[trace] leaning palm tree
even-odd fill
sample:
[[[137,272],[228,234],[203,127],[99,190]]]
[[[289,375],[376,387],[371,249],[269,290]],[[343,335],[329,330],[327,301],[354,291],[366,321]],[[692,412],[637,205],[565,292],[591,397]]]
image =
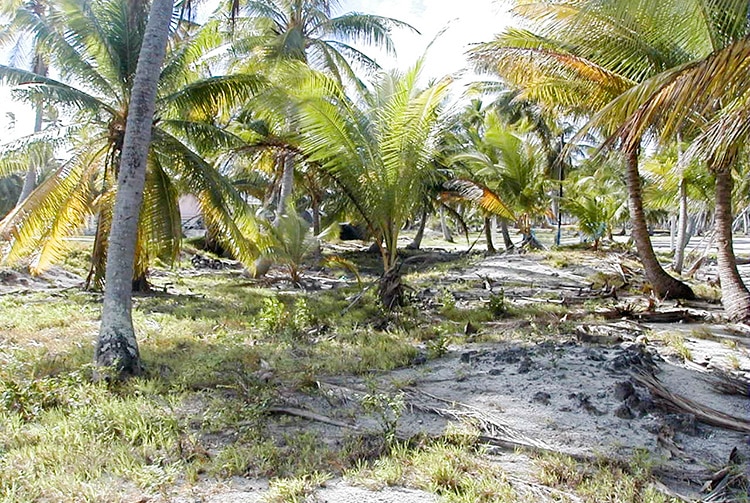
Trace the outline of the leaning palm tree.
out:
[[[719,10],[702,8],[702,0],[690,0],[688,6],[678,2],[637,1],[611,0],[603,1],[583,0],[532,2],[518,0],[515,11],[531,29],[510,28],[495,40],[477,47],[470,55],[478,67],[500,74],[508,83],[521,90],[521,97],[558,109],[561,113],[586,118],[600,110],[623,93],[648,77],[685,62],[706,50],[722,29],[716,22]],[[625,153],[629,202],[634,239],[648,278],[657,294],[666,297],[693,297],[693,291],[689,287],[666,273],[657,259],[650,242],[643,209],[641,183],[638,170],[638,144],[631,143]],[[606,137],[614,128],[601,127]],[[688,33],[697,34],[691,40]]]
[[[306,87],[308,97],[301,102],[299,120],[301,137],[300,146],[310,162],[317,164],[322,172],[341,189],[372,235],[381,254],[384,272],[379,289],[379,297],[384,307],[392,309],[401,304],[403,299],[397,248],[400,229],[424,198],[423,194],[432,188],[431,180],[437,175],[432,161],[437,152],[436,148],[440,126],[440,106],[447,93],[450,79],[443,79],[424,89],[418,88],[417,81],[422,62],[403,75],[382,73],[373,91],[362,104],[353,102],[335,81],[318,74],[312,75]]]
[[[715,213],[717,252],[722,292],[722,302],[729,319],[741,321],[750,321],[750,293],[739,274],[733,249],[732,226],[732,170],[740,157],[747,155],[747,146],[750,136],[748,125],[750,117],[750,69],[747,63],[750,59],[750,35],[740,36],[746,28],[743,22],[737,26],[736,40],[702,59],[666,71],[651,78],[624,95],[601,112],[597,119],[609,122],[611,115],[621,116],[624,109],[630,113],[615,134],[623,143],[632,144],[636,135],[654,131],[662,138],[671,138],[684,128],[697,128],[699,133],[685,154],[686,161],[697,159],[704,161],[716,179],[715,194]]]
[[[97,221],[89,285],[100,289],[104,282],[104,266],[112,240],[108,239],[110,229],[117,220],[113,215],[117,176],[121,171],[126,123],[134,108],[129,104],[147,13],[144,5],[113,0],[92,5],[80,0],[66,0],[59,2],[66,26],[46,26],[45,47],[57,66],[65,69],[58,80],[9,67],[0,67],[0,80],[17,86],[15,91],[31,100],[41,98],[73,113],[72,125],[60,125],[59,131],[45,131],[47,142],[38,133],[5,146],[0,157],[0,171],[22,166],[16,161],[21,151],[31,157],[51,145],[68,150],[71,157],[1,222],[0,231],[11,239],[6,259],[13,260],[33,253],[32,271],[40,271],[61,257],[66,249],[66,237],[80,230],[92,215]],[[239,258],[250,261],[256,250],[243,234],[244,203],[237,192],[214,168],[208,160],[217,147],[239,145],[243,142],[219,127],[215,118],[234,103],[244,102],[262,85],[256,76],[229,76],[201,79],[195,68],[202,49],[221,40],[216,31],[208,28],[172,47],[159,76],[156,102],[157,118],[150,139],[143,197],[145,202],[137,227],[135,279],[142,284],[149,265],[157,258],[170,262],[178,256],[181,234],[178,195],[187,192],[197,195],[205,217]]]

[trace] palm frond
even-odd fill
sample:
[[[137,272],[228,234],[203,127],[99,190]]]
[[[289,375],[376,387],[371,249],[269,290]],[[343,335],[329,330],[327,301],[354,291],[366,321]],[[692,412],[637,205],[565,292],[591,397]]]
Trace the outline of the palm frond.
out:
[[[463,199],[476,204],[489,213],[497,215],[512,221],[518,220],[514,213],[504,201],[494,192],[487,187],[477,182],[471,180],[461,179],[457,179],[444,183],[445,188]]]

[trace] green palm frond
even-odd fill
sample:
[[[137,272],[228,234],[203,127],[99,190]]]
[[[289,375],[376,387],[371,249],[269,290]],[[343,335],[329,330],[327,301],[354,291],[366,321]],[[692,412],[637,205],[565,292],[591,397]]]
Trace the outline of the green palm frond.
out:
[[[407,23],[391,18],[359,13],[349,13],[331,19],[317,27],[318,31],[330,34],[338,40],[345,42],[356,42],[383,47],[390,54],[396,54],[396,49],[390,37],[390,33],[393,28],[406,29],[418,33],[416,29]]]
[[[0,64],[0,82],[7,85],[18,86],[18,91],[34,97],[41,97],[46,100],[63,105],[68,105],[92,111],[97,111],[102,109],[114,114],[115,112],[110,105],[85,92],[63,83],[50,78],[43,77],[32,72],[6,66]]]
[[[159,155],[164,157],[158,160],[165,169],[175,170],[173,176],[179,172],[180,183],[184,186],[186,192],[192,193],[198,200],[206,225],[216,231],[220,241],[236,258],[247,265],[251,265],[260,253],[253,240],[259,233],[257,226],[247,206],[229,180],[222,176],[213,166],[178,139],[163,130],[155,129],[154,139],[160,144]]]
[[[361,108],[346,97],[337,83],[320,75],[313,75],[305,88],[305,96],[301,103],[299,122],[302,135],[300,147],[309,161],[315,164],[341,188],[391,260],[395,260],[396,242],[401,224],[421,201],[435,173],[432,161],[436,153],[436,132],[440,125],[438,111],[449,85],[448,79],[441,81],[423,90],[416,88],[418,66],[400,78],[383,74],[377,87],[381,92],[372,96]],[[384,264],[389,271],[393,263]]]
[[[717,117],[717,103],[726,102],[731,107],[745,96],[747,79],[750,75],[750,36],[736,42],[702,60],[688,63],[674,68],[653,77],[625,93],[600,112],[592,121],[593,126],[604,124],[620,126],[613,137],[621,137],[630,145],[654,126],[659,130],[662,137],[671,138],[681,129],[693,124],[702,125],[706,118]],[[731,124],[738,124],[736,139],[742,136],[743,126],[736,115],[725,126],[731,126],[724,131],[732,130]],[[624,124],[619,118],[628,117]],[[741,105],[736,110],[742,111]]]
[[[0,224],[0,234],[10,237],[10,243],[5,259],[11,263],[36,251],[31,271],[40,272],[62,258],[68,249],[67,237],[81,228],[92,213],[93,194],[91,176],[95,166],[102,154],[101,150],[91,149],[79,153],[46,180],[20,205],[15,208]]]
[[[25,173],[31,166],[40,170],[53,164],[56,150],[64,145],[65,141],[57,131],[46,130],[26,136],[0,146],[0,178],[13,174]]]
[[[246,141],[226,129],[205,122],[165,119],[159,122],[158,127],[164,129],[174,136],[179,137],[194,147],[197,151],[201,152],[205,155],[216,154],[230,150],[243,148],[247,146]]]
[[[143,273],[148,269],[148,265],[154,258],[158,258],[168,264],[173,264],[178,257],[182,232],[178,200],[179,194],[171,178],[165,171],[157,154],[152,153],[147,172],[144,193],[144,200],[140,216],[139,233],[138,239],[142,249],[140,260],[142,265],[136,269]]]
[[[186,111],[189,117],[199,112],[201,117],[214,118],[219,111],[230,109],[247,101],[257,93],[266,83],[265,79],[256,75],[243,74],[237,75],[219,76],[201,80],[187,85],[175,92],[160,99],[158,105],[161,109]]]

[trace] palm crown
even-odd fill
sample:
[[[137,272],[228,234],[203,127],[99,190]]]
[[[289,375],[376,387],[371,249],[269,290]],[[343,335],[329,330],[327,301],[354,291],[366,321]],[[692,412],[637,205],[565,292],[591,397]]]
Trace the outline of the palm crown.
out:
[[[58,15],[38,22],[32,27],[35,35],[48,52],[61,77],[54,79],[4,66],[0,68],[0,77],[5,83],[15,84],[18,95],[31,99],[39,96],[71,113],[71,125],[61,126],[56,133],[58,145],[67,149],[71,157],[2,222],[2,231],[12,239],[7,258],[12,260],[36,251],[33,269],[40,270],[58,258],[65,249],[65,238],[80,229],[91,215],[99,217],[90,278],[97,287],[101,283],[117,173],[130,93],[147,13],[143,4],[113,0],[93,4],[79,0],[63,0]],[[255,252],[253,245],[241,232],[244,203],[232,187],[212,166],[207,157],[217,148],[241,144],[240,140],[217,125],[216,116],[233,104],[249,98],[261,85],[260,78],[250,75],[200,79],[198,61],[204,50],[220,42],[216,28],[209,25],[192,37],[180,39],[172,48],[162,70],[139,229],[135,277],[142,276],[153,259],[175,260],[179,248],[181,229],[177,200],[180,193],[191,192],[197,196],[207,222],[219,230],[227,245],[238,257],[249,259]],[[13,156],[4,156],[0,171],[4,174],[19,169],[18,155],[34,156],[46,144],[36,134],[4,147],[6,151],[17,151]],[[177,41],[180,35],[174,31],[172,40]]]

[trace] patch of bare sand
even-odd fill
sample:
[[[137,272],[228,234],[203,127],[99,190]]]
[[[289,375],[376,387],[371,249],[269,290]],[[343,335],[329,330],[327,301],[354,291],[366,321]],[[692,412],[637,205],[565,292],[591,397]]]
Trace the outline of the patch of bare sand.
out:
[[[51,291],[78,287],[82,285],[84,281],[81,277],[66,270],[58,266],[53,266],[48,270],[38,275],[33,275],[26,269],[22,270],[13,268],[4,267],[0,268],[0,295],[7,295],[33,291]]]

